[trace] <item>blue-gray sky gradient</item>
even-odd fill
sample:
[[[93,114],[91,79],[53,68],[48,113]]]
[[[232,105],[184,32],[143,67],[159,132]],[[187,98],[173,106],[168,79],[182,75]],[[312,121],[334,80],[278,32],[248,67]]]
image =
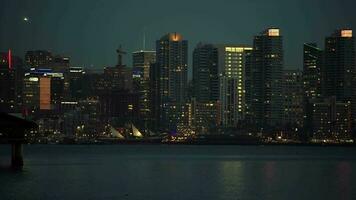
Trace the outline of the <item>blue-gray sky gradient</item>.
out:
[[[18,55],[23,56],[26,50],[35,49],[48,49],[55,53],[67,55],[71,57],[73,65],[99,68],[110,65],[114,65],[116,61],[115,49],[121,44],[129,52],[141,49],[144,29],[146,33],[147,49],[154,49],[155,41],[168,32],[180,32],[189,42],[190,53],[198,42],[252,44],[253,35],[257,34],[265,28],[271,26],[277,26],[281,28],[284,36],[285,58],[285,65],[290,68],[301,68],[302,62],[302,43],[307,42],[316,42],[323,47],[323,39],[337,28],[346,27],[356,27],[356,0],[303,0],[297,1],[275,0],[138,0],[2,0],[0,7],[0,50],[5,51],[10,48]],[[131,59],[129,55],[125,60],[129,66]],[[30,21],[24,22],[23,17],[28,17]]]

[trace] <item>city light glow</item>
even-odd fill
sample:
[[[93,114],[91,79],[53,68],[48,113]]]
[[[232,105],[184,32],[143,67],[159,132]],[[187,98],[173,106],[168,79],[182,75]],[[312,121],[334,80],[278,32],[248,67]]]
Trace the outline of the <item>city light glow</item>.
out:
[[[12,53],[10,49],[8,51],[8,67],[10,71],[12,68]]]
[[[341,37],[348,38],[349,38],[353,37],[353,33],[352,30],[341,30]]]
[[[281,36],[280,35],[280,30],[278,29],[268,29],[268,36],[273,37]]]

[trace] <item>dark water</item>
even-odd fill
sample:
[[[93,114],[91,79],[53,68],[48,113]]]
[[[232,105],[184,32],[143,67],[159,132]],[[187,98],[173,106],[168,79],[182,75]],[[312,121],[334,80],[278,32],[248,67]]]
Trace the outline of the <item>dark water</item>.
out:
[[[25,157],[25,169],[21,172],[15,172],[8,169],[10,146],[0,145],[0,199],[103,199],[150,199],[154,200],[197,199],[211,200],[232,199],[356,199],[356,148],[336,147],[297,147],[275,146],[167,146],[163,145],[153,146],[61,146],[28,146],[24,147]]]

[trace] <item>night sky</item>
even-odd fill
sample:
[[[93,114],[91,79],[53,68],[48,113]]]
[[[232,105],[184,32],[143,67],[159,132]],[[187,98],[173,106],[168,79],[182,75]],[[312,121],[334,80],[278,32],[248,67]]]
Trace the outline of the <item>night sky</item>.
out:
[[[356,28],[356,0],[304,0],[296,1],[272,0],[134,0],[0,0],[0,50],[5,51],[11,47],[16,55],[23,56],[26,50],[35,49],[47,49],[55,53],[71,56],[73,66],[80,66],[100,68],[117,63],[115,50],[121,43],[128,52],[142,49],[143,32],[146,31],[147,50],[154,49],[155,41],[168,32],[180,32],[189,42],[190,53],[198,42],[221,43],[252,44],[253,35],[257,34],[267,27],[272,26],[280,27],[284,36],[285,57],[285,67],[290,68],[301,68],[302,62],[302,43],[314,41],[323,46],[324,37],[328,35],[337,28],[346,27]],[[124,61],[131,66],[131,54]],[[28,17],[29,21],[23,21],[24,17]]]

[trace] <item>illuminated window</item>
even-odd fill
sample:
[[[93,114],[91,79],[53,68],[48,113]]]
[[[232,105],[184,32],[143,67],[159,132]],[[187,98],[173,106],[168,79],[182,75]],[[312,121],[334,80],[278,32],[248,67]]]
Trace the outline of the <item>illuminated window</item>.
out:
[[[268,32],[268,36],[275,37],[280,35],[280,30],[278,29],[269,29]]]
[[[353,37],[352,30],[341,30],[341,37],[350,37],[348,38]]]

